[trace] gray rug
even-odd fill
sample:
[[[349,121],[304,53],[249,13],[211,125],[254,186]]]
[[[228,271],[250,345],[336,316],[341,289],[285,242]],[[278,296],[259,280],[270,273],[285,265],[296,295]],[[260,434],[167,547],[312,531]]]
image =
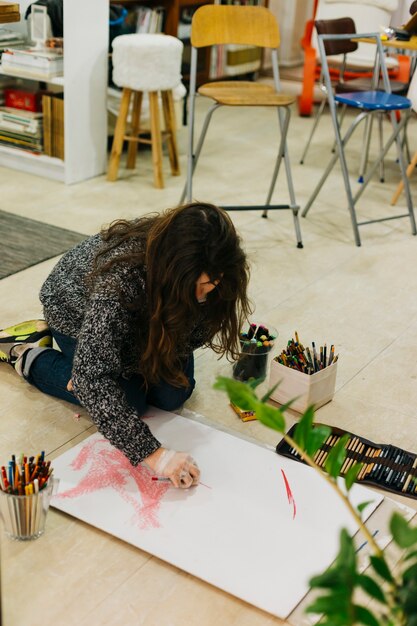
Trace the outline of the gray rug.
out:
[[[61,254],[86,238],[87,235],[64,229],[9,213],[0,210],[0,279]]]

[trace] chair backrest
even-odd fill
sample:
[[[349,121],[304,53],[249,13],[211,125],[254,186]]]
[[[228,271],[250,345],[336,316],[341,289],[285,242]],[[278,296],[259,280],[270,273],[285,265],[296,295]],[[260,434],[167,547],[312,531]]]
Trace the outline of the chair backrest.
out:
[[[392,14],[398,5],[398,0],[318,0],[318,5],[315,19],[320,20],[336,19],[345,16],[350,16],[355,23],[357,32],[361,33],[368,32],[381,32],[381,27],[389,26]],[[359,43],[358,48],[353,53],[349,53],[347,59],[349,67],[367,70],[373,67],[374,63],[374,53],[373,46],[365,43]],[[395,67],[399,64],[395,57],[391,57],[387,59],[387,67]],[[317,35],[314,31],[312,39],[312,44],[317,50]]]
[[[265,7],[255,6],[223,5],[203,5],[195,11],[192,21],[191,38],[191,43],[193,47],[197,48],[215,45],[230,44],[236,44],[249,45],[268,48],[279,48],[280,38],[278,24],[275,17],[271,11]]]
[[[324,20],[316,20],[315,23],[316,30],[318,35],[327,34],[356,34],[355,22],[349,17],[341,17],[343,18]],[[347,39],[345,40],[325,40],[324,45],[325,51],[327,56],[332,55],[345,54],[356,51],[358,47],[358,43]]]

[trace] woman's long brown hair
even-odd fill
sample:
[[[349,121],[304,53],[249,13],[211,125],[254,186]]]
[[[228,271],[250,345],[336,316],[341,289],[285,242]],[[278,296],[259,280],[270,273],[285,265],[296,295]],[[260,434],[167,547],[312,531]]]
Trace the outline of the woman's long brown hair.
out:
[[[198,202],[167,210],[159,215],[152,214],[133,221],[117,220],[101,233],[105,245],[97,256],[92,278],[104,274],[117,263],[127,263],[133,266],[146,267],[146,284],[148,303],[148,330],[140,359],[140,370],[147,383],[156,383],[162,379],[176,386],[187,386],[188,382],[181,368],[181,357],[187,335],[203,312],[206,344],[221,356],[236,358],[239,346],[237,335],[252,311],[247,295],[249,268],[239,237],[229,216],[224,210],[210,204]],[[207,274],[211,281],[219,281],[217,287],[207,295],[207,300],[203,308],[196,300],[196,283],[203,273]],[[123,242],[132,239],[138,241],[138,250],[125,254],[112,255],[109,261],[100,264],[100,257],[115,249]],[[143,302],[133,306],[139,311]]]

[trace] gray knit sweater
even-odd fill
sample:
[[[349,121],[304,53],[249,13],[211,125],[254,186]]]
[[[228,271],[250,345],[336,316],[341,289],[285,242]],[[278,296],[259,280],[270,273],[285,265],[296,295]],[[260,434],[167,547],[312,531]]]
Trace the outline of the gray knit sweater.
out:
[[[95,256],[103,242],[99,234],[88,238],[65,254],[55,267],[41,288],[40,298],[43,305],[45,318],[51,328],[77,339],[77,347],[73,364],[72,379],[76,396],[87,410],[98,429],[111,443],[125,454],[132,464],[136,465],[161,445],[134,409],[128,404],[123,390],[118,383],[119,377],[127,377],[138,372],[139,347],[136,341],[138,323],[147,317],[146,278],[145,268],[131,268],[125,263],[116,264],[108,273],[97,280],[93,290],[88,289],[86,278],[91,270]],[[201,320],[193,326],[181,350],[181,356],[188,356],[192,351],[206,342],[202,312]],[[138,242],[129,241],[120,245],[111,255],[124,253],[138,246]],[[129,312],[124,303],[138,301],[143,303],[142,311]]]

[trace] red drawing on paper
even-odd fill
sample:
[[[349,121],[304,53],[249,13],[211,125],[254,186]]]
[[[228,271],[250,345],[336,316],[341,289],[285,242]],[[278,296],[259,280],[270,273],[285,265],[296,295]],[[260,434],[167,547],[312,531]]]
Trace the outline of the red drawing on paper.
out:
[[[283,478],[286,490],[288,501],[291,506],[292,503],[293,511],[293,519],[295,518],[296,514],[296,505],[292,491],[285,473],[283,469],[281,469],[281,471]]]
[[[160,527],[158,513],[162,498],[170,487],[168,483],[164,482],[152,481],[152,472],[144,466],[133,467],[122,453],[109,445],[105,439],[95,439],[82,447],[76,458],[72,461],[71,466],[75,471],[83,469],[89,465],[88,472],[76,486],[58,494],[55,498],[73,498],[96,492],[101,489],[112,488],[128,503],[133,507],[134,511],[132,518],[132,523],[142,529],[156,528]],[[133,479],[138,489],[137,494],[128,493],[126,486]]]

